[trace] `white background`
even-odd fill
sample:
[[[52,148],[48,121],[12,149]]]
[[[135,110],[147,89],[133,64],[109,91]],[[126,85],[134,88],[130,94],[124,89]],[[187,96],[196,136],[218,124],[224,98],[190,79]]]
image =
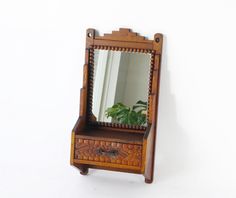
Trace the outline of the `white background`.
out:
[[[164,198],[168,197],[187,198],[191,197],[236,198],[236,127],[235,123],[236,101],[235,87],[236,83],[236,25],[236,1],[224,0],[205,1],[207,0],[187,1],[152,0],[136,1],[121,0],[117,1],[106,0],[68,1],[53,0],[27,1],[1,0],[0,5],[0,198],[52,198],[97,197],[102,198],[129,197]],[[69,165],[71,130],[77,119],[79,110],[79,90],[82,85],[82,69],[84,62],[85,32],[88,27],[99,29],[101,34],[108,33],[121,27],[128,27],[152,39],[155,32],[163,33],[165,38],[163,53],[157,147],[157,159],[154,184],[149,185],[145,184],[141,175],[91,170],[89,176],[81,176],[78,170]]]

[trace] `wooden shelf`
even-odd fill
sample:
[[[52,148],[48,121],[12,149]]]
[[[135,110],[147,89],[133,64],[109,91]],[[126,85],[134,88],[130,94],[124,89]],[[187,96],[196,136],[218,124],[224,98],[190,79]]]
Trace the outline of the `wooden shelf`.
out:
[[[114,142],[114,141],[126,143],[138,144],[142,145],[143,144],[143,140],[144,134],[140,133],[136,133],[132,132],[133,133],[126,132],[122,132],[110,130],[104,130],[94,128],[90,128],[83,131],[81,131],[75,136],[78,138],[87,138],[96,140],[96,139],[108,141],[111,140]]]

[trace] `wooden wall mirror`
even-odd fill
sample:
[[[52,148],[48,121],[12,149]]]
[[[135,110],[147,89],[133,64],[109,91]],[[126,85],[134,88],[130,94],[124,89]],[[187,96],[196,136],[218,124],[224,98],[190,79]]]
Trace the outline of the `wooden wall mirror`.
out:
[[[71,155],[71,164],[79,168],[81,174],[86,175],[89,168],[104,169],[109,170],[143,174],[145,178],[145,183],[151,183],[153,180],[155,149],[155,142],[157,121],[158,99],[160,72],[160,65],[162,46],[162,34],[155,34],[153,40],[148,40],[144,37],[132,32],[130,29],[120,28],[119,31],[114,31],[110,34],[99,36],[94,29],[88,29],[86,33],[86,52],[84,69],[83,84],[80,94],[80,115],[72,132]]]

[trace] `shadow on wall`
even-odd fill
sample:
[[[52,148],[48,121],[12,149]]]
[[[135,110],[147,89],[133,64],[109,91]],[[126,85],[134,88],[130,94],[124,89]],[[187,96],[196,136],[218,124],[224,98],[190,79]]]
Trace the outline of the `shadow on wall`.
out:
[[[164,37],[164,44],[163,49],[161,71],[160,94],[159,100],[158,121],[157,133],[156,156],[155,179],[161,181],[170,178],[187,171],[190,162],[189,157],[189,143],[188,139],[187,134],[178,122],[177,115],[177,110],[175,96],[171,91],[171,78],[170,73],[168,70],[168,57],[167,52],[168,48],[167,43],[167,39],[168,38]]]

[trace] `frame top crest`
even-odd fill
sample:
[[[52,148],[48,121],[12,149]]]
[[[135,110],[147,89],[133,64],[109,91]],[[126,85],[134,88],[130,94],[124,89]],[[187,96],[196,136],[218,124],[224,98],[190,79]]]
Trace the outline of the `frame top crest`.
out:
[[[96,29],[88,28],[87,31],[86,47],[96,46],[97,45],[102,46],[119,47],[123,47],[135,49],[140,49],[149,50],[158,54],[161,54],[162,46],[163,35],[159,33],[156,33],[153,40],[150,40],[142,36],[135,32],[132,32],[132,30],[127,28],[121,28],[117,31],[112,31],[111,35],[106,33],[102,36],[98,35],[98,33],[94,30]]]

